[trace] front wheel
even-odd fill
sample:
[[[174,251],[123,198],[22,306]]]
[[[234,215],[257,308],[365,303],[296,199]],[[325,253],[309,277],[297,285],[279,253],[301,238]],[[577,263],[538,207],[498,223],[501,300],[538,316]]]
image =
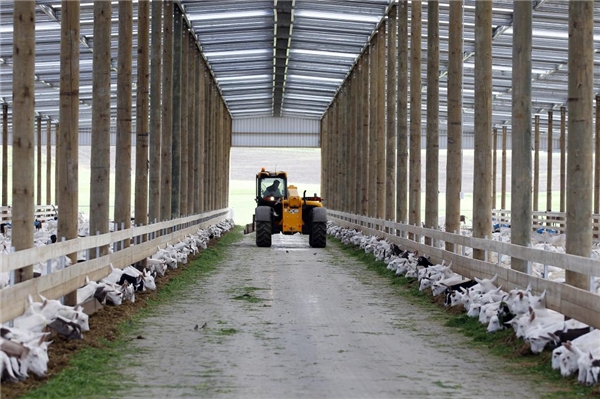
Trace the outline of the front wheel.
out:
[[[312,247],[317,248],[326,248],[326,222],[312,222],[312,229],[311,233],[309,237],[309,243]]]
[[[272,235],[271,222],[269,221],[256,221],[256,245],[259,247],[271,247],[271,239]]]

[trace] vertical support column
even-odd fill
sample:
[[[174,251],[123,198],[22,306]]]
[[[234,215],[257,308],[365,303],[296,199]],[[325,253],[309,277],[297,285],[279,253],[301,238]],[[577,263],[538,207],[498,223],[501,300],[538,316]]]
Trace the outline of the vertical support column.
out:
[[[596,105],[595,118],[595,141],[594,174],[594,201],[593,214],[600,214],[600,95],[596,95],[595,99]]]
[[[149,222],[161,221],[161,132],[162,128],[161,123],[161,82],[162,78],[161,69],[161,63],[162,41],[161,37],[162,25],[162,11],[163,5],[161,0],[152,0],[151,37],[151,60],[150,71],[151,75],[150,86],[150,119],[149,156],[150,160],[149,165]]]
[[[353,99],[354,103],[353,107],[354,111],[354,122],[355,158],[353,159],[357,160],[353,163],[353,184],[352,188],[354,191],[352,192],[353,198],[353,207],[351,212],[355,214],[359,214],[361,205],[360,206],[361,199],[360,194],[361,183],[360,179],[362,167],[361,163],[362,155],[362,149],[361,145],[362,135],[362,117],[360,96],[361,86],[361,71],[363,60],[362,54],[355,65],[353,83],[354,90]]]
[[[189,69],[190,65],[189,58],[189,42],[187,29],[184,27],[182,37],[182,44],[181,93],[181,122],[180,153],[181,158],[180,181],[180,213],[183,217],[189,214],[187,207],[188,200],[187,181],[183,176],[188,176],[189,161],[188,158],[188,141],[189,134],[188,130],[189,104]]]
[[[531,80],[532,24],[532,1],[514,1],[514,8],[513,61],[512,66],[512,135],[511,212],[511,243],[527,247],[531,242],[531,217],[532,213],[531,174],[532,165],[531,142]],[[527,273],[527,260],[511,257],[511,268],[518,271]]]
[[[150,32],[149,28],[150,6],[149,0],[140,0],[138,3],[138,22],[137,29],[138,33],[137,54],[137,86],[136,109],[136,163],[135,196],[135,224],[139,226],[148,224],[148,168],[149,160],[148,156],[149,138],[149,62],[149,38]],[[146,267],[147,263],[146,259],[142,259],[140,267]],[[147,235],[143,235],[140,240],[143,242],[147,240]]]
[[[42,120],[41,116],[37,116],[37,151],[36,174],[37,178],[36,180],[37,184],[36,193],[36,205],[42,205]]]
[[[498,132],[498,128],[493,128],[492,141],[492,200],[492,209],[496,209],[497,185],[497,150]]]
[[[79,42],[80,33],[79,16],[80,6],[79,1],[62,0],[60,67],[61,74],[60,89],[60,152],[56,154],[59,161],[59,189],[58,204],[59,208],[57,236],[59,240],[63,237],[69,240],[77,237],[78,209],[78,149],[79,127],[78,119],[79,115]],[[65,296],[65,305],[76,305],[76,291]],[[73,253],[68,256],[74,264],[77,260],[77,253]]]
[[[566,107],[562,106],[561,109],[561,125],[560,148],[560,194],[560,212],[566,212]]]
[[[199,176],[200,158],[199,154],[200,142],[200,114],[199,110],[200,102],[200,95],[201,73],[200,57],[199,53],[192,39],[192,46],[194,62],[194,69],[193,74],[194,78],[193,83],[193,91],[194,101],[192,110],[193,120],[193,141],[190,145],[190,149],[193,153],[193,160],[192,185],[191,191],[193,204],[192,205],[193,213],[196,214],[200,212],[199,193]]]
[[[386,104],[385,100],[386,92],[386,28],[387,22],[385,19],[379,29],[378,39],[377,66],[377,78],[376,83],[378,87],[377,92],[375,111],[376,111],[377,137],[377,207],[376,217],[379,219],[385,219],[386,197],[386,146]]]
[[[12,246],[18,251],[33,247],[34,195],[34,108],[35,86],[34,80],[35,62],[35,1],[15,1],[14,5],[13,66],[13,130],[12,175]],[[33,266],[29,265],[15,271],[16,282],[22,282],[33,278]],[[3,168],[3,176],[7,174],[7,169]]]
[[[539,157],[540,139],[540,120],[539,115],[535,115],[534,136],[534,160],[533,183],[533,211],[538,211],[539,197],[539,175],[540,161]]]
[[[421,70],[422,2],[411,2],[411,50],[410,57],[411,61],[410,68],[410,159],[409,163],[410,167],[409,174],[409,224],[414,225],[420,225],[421,221],[421,120],[421,102]],[[408,235],[412,239],[413,235]]]
[[[50,117],[47,121],[46,142],[46,204],[51,205],[52,203],[51,192],[52,170],[52,125]]]
[[[348,157],[349,161],[347,167],[348,197],[348,212],[352,213],[356,213],[356,202],[357,182],[356,168],[357,166],[358,141],[356,121],[357,109],[356,103],[357,93],[357,66],[355,65],[348,80],[349,80],[349,101],[348,124],[348,139],[350,148]]]
[[[592,67],[594,60],[594,40],[593,36],[594,18],[594,2],[590,0],[569,2],[569,36],[568,89],[569,125],[568,150],[570,155],[567,160],[567,200],[566,253],[586,257],[590,256],[592,245],[591,223],[593,147],[593,108],[594,72]],[[589,289],[589,277],[583,274],[566,270],[566,283],[583,289]]]
[[[181,173],[181,150],[182,122],[181,118],[182,112],[182,32],[183,28],[182,13],[178,5],[174,10],[174,22],[173,37],[174,41],[173,48],[173,95],[172,118],[172,139],[171,143],[172,163],[172,167],[171,206],[171,219],[180,217]]]
[[[197,171],[195,174],[194,190],[197,195],[195,209],[196,213],[200,213],[204,211],[204,187],[203,183],[204,177],[204,164],[205,160],[204,156],[205,138],[205,105],[206,101],[205,94],[205,81],[206,79],[204,62],[201,57],[198,49],[196,49],[196,57],[199,62],[198,70],[197,95],[196,116],[198,127],[197,126],[198,137],[195,148],[196,154]]]
[[[2,152],[2,206],[8,206],[8,104],[3,102],[2,106],[3,112],[3,121]],[[13,126],[14,128],[14,121]]]
[[[174,6],[172,0],[164,1],[163,16],[164,20],[163,25],[163,49],[162,58],[163,62],[162,89],[162,129],[161,152],[161,209],[160,213],[162,221],[171,219],[172,157],[172,149],[173,113],[172,115],[173,105],[173,18]]]
[[[408,150],[409,146],[408,141],[408,61],[409,57],[408,46],[408,0],[401,0],[398,4],[398,39],[397,62],[398,66],[397,89],[397,151],[396,155],[397,159],[396,206],[396,222],[407,223],[408,201]]]
[[[103,235],[109,232],[109,223],[110,211],[109,207],[110,195],[110,128],[111,106],[111,21],[112,11],[110,1],[99,1],[94,3],[94,37],[96,41],[93,54],[93,79],[91,156],[90,207],[89,225],[90,229],[90,235],[94,235],[98,232]],[[108,246],[102,246],[99,253],[102,257],[108,254]],[[95,258],[95,251],[90,251],[90,257]]]
[[[553,112],[549,110],[548,115],[548,122],[547,145],[547,188],[547,195],[546,210],[551,212],[552,208],[552,180],[553,172],[552,174],[553,140]]]
[[[395,153],[397,145],[396,140],[396,114],[397,96],[396,92],[397,88],[397,80],[396,69],[398,53],[397,52],[397,4],[393,4],[388,15],[387,36],[388,34],[387,71],[387,126],[386,131],[387,137],[386,150],[385,185],[386,189],[385,204],[385,220],[395,221],[396,179],[396,155]]]
[[[61,152],[60,137],[60,123],[57,122],[55,132],[55,204],[58,205],[59,201],[59,195],[60,187],[59,189],[60,182],[59,165],[59,161],[58,157]]]
[[[361,75],[360,91],[361,101],[361,119],[362,123],[361,130],[361,145],[362,149],[361,170],[361,203],[359,214],[364,215],[368,215],[368,206],[369,200],[374,196],[369,192],[370,146],[370,135],[371,133],[369,119],[370,115],[369,108],[369,88],[371,55],[371,47],[367,46],[362,56],[363,60]]]
[[[379,39],[380,36],[379,31],[373,37],[371,43],[369,56],[371,61],[370,65],[369,106],[369,112],[370,116],[369,123],[370,136],[369,155],[369,165],[368,190],[369,194],[368,211],[368,216],[374,218],[377,214],[377,201],[379,194],[377,191],[377,154],[379,136],[377,128],[377,111],[376,113],[378,84],[377,83],[377,75],[379,71],[378,53],[381,42]]]
[[[119,18],[118,59],[117,86],[117,141],[115,163],[115,199],[114,220],[117,224],[119,229],[129,229],[131,225],[131,139],[132,125],[131,121],[132,113],[132,36],[133,6],[131,1],[121,1],[118,8]],[[129,246],[129,239],[125,239],[122,244],[125,248]]]
[[[448,114],[447,129],[448,139],[446,185],[446,232],[460,232],[460,200],[462,179],[462,91],[463,79],[462,75],[463,61],[463,0],[450,1],[449,18],[449,49],[448,72]],[[446,250],[456,250],[453,244],[446,242]]]
[[[473,216],[473,236],[478,238],[491,237],[491,181],[490,177],[491,167],[491,158],[492,108],[491,104],[492,96],[492,1],[480,1],[476,3],[475,34],[475,144],[473,209],[477,210]],[[485,260],[485,251],[474,248],[473,253],[473,259]]]
[[[506,210],[506,197],[507,163],[507,127],[503,125],[502,130],[502,142],[501,175],[501,209]]]
[[[426,185],[425,194],[426,198],[425,215],[425,228],[438,229],[439,207],[439,92],[439,68],[440,64],[439,47],[439,2],[436,0],[430,0],[428,3],[428,25],[427,30],[428,34],[427,67],[427,123],[426,160]],[[431,245],[433,241],[428,237],[426,237],[425,243]]]
[[[194,214],[194,187],[195,157],[195,149],[196,129],[195,107],[197,95],[195,89],[196,85],[197,73],[196,75],[198,61],[195,56],[193,35],[187,34],[188,56],[189,61],[187,68],[189,68],[188,79],[189,94],[187,115],[188,131],[188,141],[186,149],[188,153],[188,166],[187,175],[187,214]]]

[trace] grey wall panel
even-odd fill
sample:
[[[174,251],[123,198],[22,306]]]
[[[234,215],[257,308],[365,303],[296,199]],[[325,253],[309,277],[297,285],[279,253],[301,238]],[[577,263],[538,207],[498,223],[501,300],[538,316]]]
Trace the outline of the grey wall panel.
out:
[[[241,132],[246,133],[315,133],[319,133],[320,129],[320,121],[315,119],[287,118],[280,118],[266,117],[264,118],[251,118],[233,119],[233,133]]]
[[[240,132],[236,133],[233,133],[233,140],[232,147],[304,147],[317,148],[320,146],[319,139],[320,135],[312,133],[261,133]]]

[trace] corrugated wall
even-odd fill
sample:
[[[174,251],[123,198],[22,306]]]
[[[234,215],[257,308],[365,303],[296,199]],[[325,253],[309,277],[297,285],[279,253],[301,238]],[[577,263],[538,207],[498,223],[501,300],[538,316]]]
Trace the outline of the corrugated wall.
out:
[[[232,146],[237,147],[309,147],[316,148],[320,147],[319,136],[320,138],[320,121],[313,119],[287,118],[255,118],[233,119],[233,135]]]

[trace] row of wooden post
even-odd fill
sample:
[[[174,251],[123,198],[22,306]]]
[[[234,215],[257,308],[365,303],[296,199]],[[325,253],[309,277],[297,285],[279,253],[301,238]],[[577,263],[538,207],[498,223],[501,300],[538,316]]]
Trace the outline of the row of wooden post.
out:
[[[421,32],[422,2],[410,2],[410,23],[408,1],[402,0],[390,6],[387,16],[376,30],[331,104],[321,121],[322,171],[322,191],[327,206],[332,209],[415,225],[421,225]],[[569,69],[568,102],[570,117],[566,126],[566,109],[561,109],[561,172],[561,211],[567,212],[567,253],[589,257],[591,250],[591,221],[592,187],[595,187],[594,208],[600,207],[600,176],[593,185],[592,145],[593,93],[593,1],[569,2]],[[438,2],[428,0],[426,161],[425,202],[425,227],[438,228],[438,167],[447,168],[445,231],[458,231],[460,227],[460,206],[462,130],[463,1],[450,1],[448,68],[444,73],[448,82],[448,156],[446,165],[438,165],[439,94],[438,83],[440,76]],[[514,1],[513,48],[513,107],[519,110],[512,115],[512,152],[511,205],[506,204],[506,127],[502,131],[502,208],[512,210],[512,243],[526,246],[530,244],[532,207],[537,210],[539,159],[535,163],[534,189],[532,202],[531,99],[532,1]],[[482,238],[492,236],[492,209],[495,205],[492,187],[494,182],[492,138],[497,139],[492,124],[492,1],[478,1],[475,7],[475,154],[473,198],[473,236]],[[567,283],[589,289],[589,277],[567,271]],[[548,172],[551,177],[552,157],[552,117],[550,112],[548,137],[549,143]],[[512,268],[526,272],[527,263],[513,258]],[[484,251],[475,250],[473,258],[484,259]],[[539,120],[536,116],[536,144],[539,136]],[[551,202],[551,182],[549,177],[547,191]],[[600,162],[596,156],[596,171],[600,171]],[[575,156],[567,157],[566,148]],[[407,112],[410,100],[410,117]]]
[[[180,9],[173,1],[141,0],[138,4],[138,49],[132,47],[133,21],[133,4],[129,1],[118,2],[119,25],[118,46],[115,203],[114,220],[118,226],[131,227],[131,187],[135,182],[135,224],[143,225],[226,207],[228,203],[229,150],[231,145],[231,118],[199,49],[190,26],[186,26]],[[12,243],[16,251],[33,247],[34,187],[34,142],[35,0],[14,2],[13,140],[12,211],[13,228]],[[79,1],[62,0],[60,59],[61,64],[60,125],[56,124],[56,149],[55,202],[59,207],[58,236],[70,239],[77,237],[78,208],[79,66]],[[94,2],[94,36],[91,182],[82,182],[91,186],[90,232],[108,233],[109,224],[109,201],[111,105],[111,2]],[[137,50],[136,166],[134,183],[131,174],[132,94],[132,53]],[[2,205],[8,205],[7,185],[8,107],[3,105]],[[50,204],[51,156],[51,125],[48,121],[47,140],[46,201]],[[38,167],[37,203],[41,203],[41,119],[37,119]],[[18,270],[16,281],[24,281],[33,277],[32,266]],[[65,300],[72,303],[76,298],[71,294]]]

